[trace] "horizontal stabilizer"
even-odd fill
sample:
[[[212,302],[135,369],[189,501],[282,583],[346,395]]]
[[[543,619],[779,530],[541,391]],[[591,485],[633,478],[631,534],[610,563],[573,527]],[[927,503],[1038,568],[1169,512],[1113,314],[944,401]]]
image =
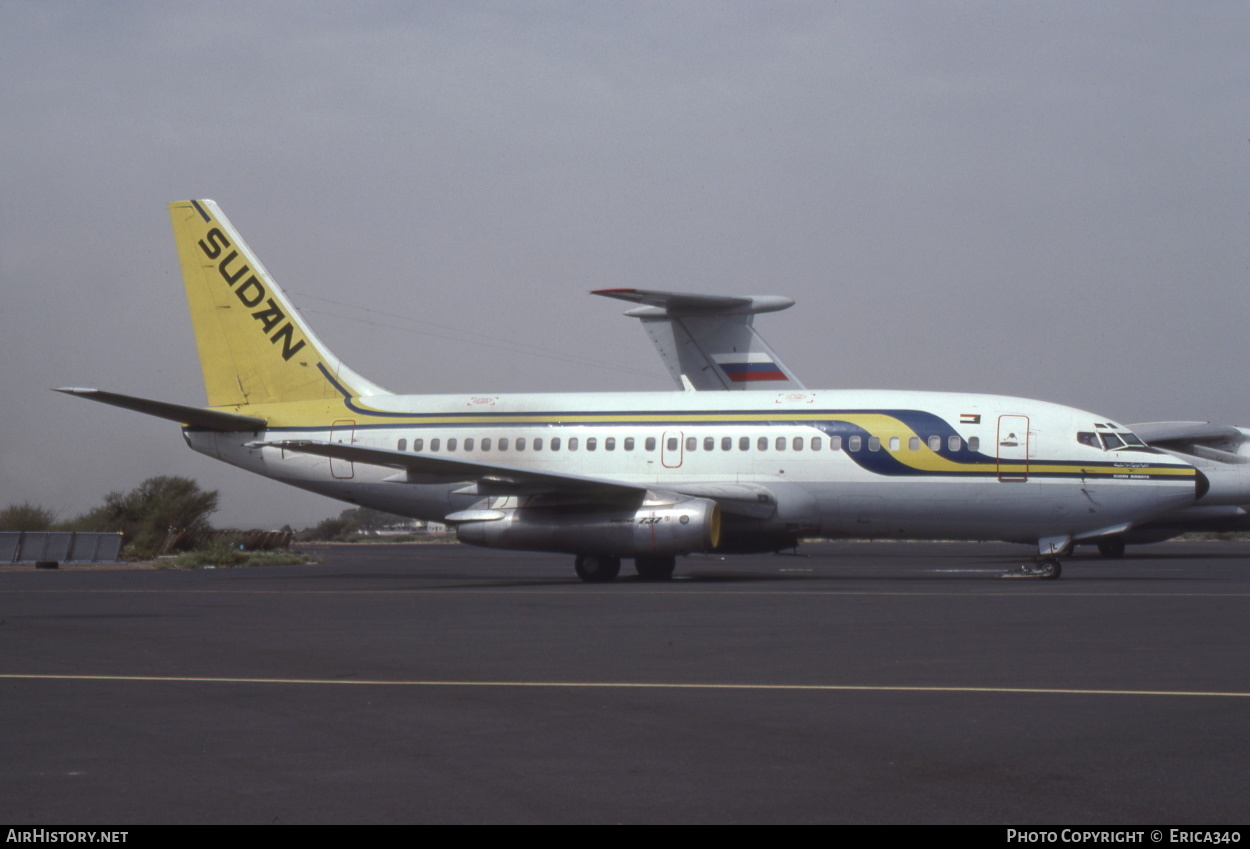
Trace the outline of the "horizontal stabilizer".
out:
[[[639,318],[678,387],[687,391],[761,390],[801,390],[805,387],[752,326],[756,314],[786,309],[795,303],[792,299],[781,296],[729,296],[634,289],[596,289],[592,294],[643,304],[640,308],[628,311],[626,315]]]
[[[642,304],[648,308],[632,310],[627,315],[642,318],[659,318],[667,315],[694,314],[746,315],[783,310],[793,306],[794,300],[781,296],[726,296],[627,288],[594,290],[591,294]]]
[[[265,419],[217,410],[199,408],[85,388],[60,388],[55,391],[123,408],[190,426],[225,432],[257,431],[265,428],[267,423]]]

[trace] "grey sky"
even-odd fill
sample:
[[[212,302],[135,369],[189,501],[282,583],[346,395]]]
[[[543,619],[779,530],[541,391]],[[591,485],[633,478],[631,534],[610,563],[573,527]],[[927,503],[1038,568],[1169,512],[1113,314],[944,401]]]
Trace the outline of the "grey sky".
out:
[[[665,370],[623,305],[585,295],[590,288],[625,286],[793,296],[798,307],[759,319],[758,327],[811,387],[929,389],[1023,395],[1082,407],[1123,422],[1187,418],[1250,425],[1245,379],[1250,311],[1250,4],[1235,2],[484,3],[0,2],[0,382],[6,401],[0,456],[0,505],[29,498],[71,515],[154,474],[186,474],[223,493],[219,525],[308,524],[343,508],[190,453],[173,425],[47,392],[71,384],[201,405],[204,398],[165,203],[190,196],[215,198],[327,343],[354,368],[395,392],[496,392],[671,389]]]

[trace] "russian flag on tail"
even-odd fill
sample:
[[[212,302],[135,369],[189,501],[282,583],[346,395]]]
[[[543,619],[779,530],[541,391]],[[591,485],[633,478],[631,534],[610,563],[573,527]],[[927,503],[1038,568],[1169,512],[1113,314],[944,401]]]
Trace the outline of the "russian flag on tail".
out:
[[[733,383],[762,381],[789,380],[768,354],[753,353],[755,354],[738,354],[714,355],[713,358],[718,366]]]

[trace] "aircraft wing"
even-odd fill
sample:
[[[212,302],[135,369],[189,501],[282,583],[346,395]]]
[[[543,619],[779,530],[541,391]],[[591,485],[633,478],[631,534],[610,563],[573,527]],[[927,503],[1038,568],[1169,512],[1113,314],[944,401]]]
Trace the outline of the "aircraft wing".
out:
[[[1250,463],[1250,430],[1226,425],[1217,425],[1205,422],[1154,422],[1130,425],[1130,429],[1151,447],[1186,455],[1190,458],[1196,457],[1222,464],[1239,465]]]
[[[603,289],[591,293],[643,305],[625,314],[640,319],[667,368],[680,388],[690,391],[768,389],[792,390],[806,388],[753,327],[754,316],[759,313],[783,310],[793,305],[794,300],[779,296],[728,296],[636,289]]]
[[[647,486],[573,475],[537,471],[529,469],[387,449],[309,440],[286,440],[281,441],[249,443],[249,447],[269,447],[354,462],[400,469],[406,472],[405,482],[426,483],[476,481],[481,495],[508,495],[562,493],[605,498],[642,497],[649,490]]]
[[[1151,445],[1171,443],[1204,443],[1233,441],[1240,441],[1245,438],[1241,429],[1232,426],[1216,425],[1206,422],[1152,422],[1130,425],[1130,429],[1144,441]]]
[[[474,481],[475,493],[483,496],[510,495],[565,495],[588,501],[618,501],[639,499],[657,491],[656,487],[612,480],[541,471],[395,450],[309,440],[287,440],[249,443],[250,448],[268,447],[347,461],[402,469],[406,475],[392,480],[413,483]],[[658,490],[684,496],[715,500],[729,513],[765,519],[777,510],[777,500],[773,493],[763,485],[722,483],[706,484],[694,482]]]

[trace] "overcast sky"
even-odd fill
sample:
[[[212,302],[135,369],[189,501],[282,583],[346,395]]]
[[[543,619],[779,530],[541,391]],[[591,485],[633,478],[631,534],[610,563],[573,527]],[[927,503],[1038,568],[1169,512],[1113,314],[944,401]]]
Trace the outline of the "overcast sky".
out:
[[[1122,422],[1186,419],[1250,425],[1250,4],[1243,2],[572,2],[75,2],[0,0],[0,386],[4,391],[0,505],[29,499],[71,516],[155,474],[186,474],[223,493],[218,526],[308,525],[348,506],[281,486],[188,451],[175,424],[54,394],[49,387],[88,386],[200,406],[204,394],[165,204],[189,197],[215,198],[330,347],[356,369],[392,391],[418,393],[672,389],[667,373],[625,304],[586,295],[591,288],[631,286],[717,293],[790,295],[798,307],[758,318],[757,326],[810,387],[927,389],[1011,394],[1070,404]]]

